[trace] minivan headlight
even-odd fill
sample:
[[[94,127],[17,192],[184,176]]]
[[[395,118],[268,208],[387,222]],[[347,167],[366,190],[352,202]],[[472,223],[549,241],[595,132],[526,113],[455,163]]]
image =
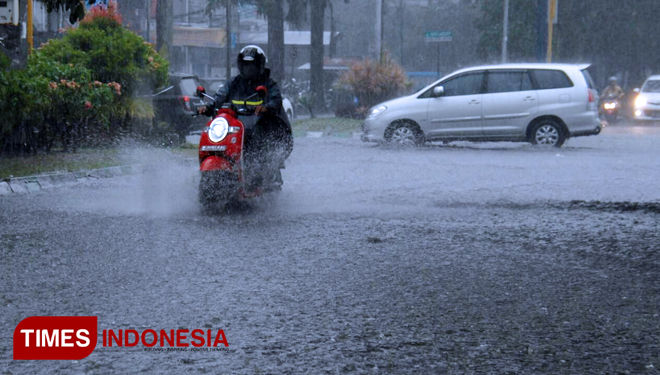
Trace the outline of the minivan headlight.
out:
[[[635,100],[635,107],[638,108],[643,107],[647,105],[647,101],[645,97],[641,95],[639,95]]]
[[[219,142],[223,140],[226,136],[229,130],[228,121],[224,118],[221,117],[214,119],[210,126],[208,134],[211,141],[214,142]]]
[[[375,117],[379,115],[387,109],[387,107],[383,105],[379,105],[381,106],[377,106],[371,109],[369,113],[369,118],[371,118]]]

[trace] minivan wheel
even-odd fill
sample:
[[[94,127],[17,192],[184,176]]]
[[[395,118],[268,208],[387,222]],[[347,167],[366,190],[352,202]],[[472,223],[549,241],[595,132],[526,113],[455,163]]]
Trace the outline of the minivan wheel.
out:
[[[539,145],[561,147],[564,143],[566,139],[563,129],[557,122],[550,120],[546,120],[538,123],[532,128],[531,135],[531,143],[534,145]]]
[[[390,125],[385,133],[385,140],[392,144],[400,146],[421,146],[424,142],[424,136],[422,131],[415,125],[403,122],[398,122]]]

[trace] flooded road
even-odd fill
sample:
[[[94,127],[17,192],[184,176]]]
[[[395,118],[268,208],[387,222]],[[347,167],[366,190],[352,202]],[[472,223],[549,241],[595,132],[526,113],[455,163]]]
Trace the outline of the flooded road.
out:
[[[235,374],[334,373],[656,373],[660,365],[660,262],[658,166],[660,159],[660,128],[608,127],[601,136],[572,139],[561,149],[542,149],[527,144],[459,142],[410,150],[391,149],[350,139],[298,139],[284,173],[284,191],[231,213],[204,216],[196,202],[196,166],[159,151],[144,174],[104,180],[30,194],[0,197],[0,370],[4,373],[230,373]],[[12,335],[17,323],[28,316],[97,316],[101,330],[223,330],[229,344],[227,352],[148,352],[142,344],[132,347],[103,346],[100,336],[94,353],[80,361],[12,361]]]

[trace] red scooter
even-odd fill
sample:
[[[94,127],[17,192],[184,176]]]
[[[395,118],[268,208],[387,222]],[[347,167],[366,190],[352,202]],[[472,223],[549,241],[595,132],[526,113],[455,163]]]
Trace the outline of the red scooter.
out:
[[[260,176],[255,177],[253,173],[246,171],[246,159],[244,149],[246,132],[250,132],[256,125],[258,118],[254,113],[254,102],[257,97],[263,100],[267,95],[267,88],[263,86],[257,86],[255,94],[241,101],[242,104],[233,104],[217,110],[202,133],[199,145],[199,157],[201,176],[199,188],[199,199],[204,208],[209,208],[214,205],[231,203],[261,196],[265,193],[281,190],[282,178],[278,167],[275,171],[271,171],[274,176],[267,178]],[[214,99],[205,93],[205,89],[200,86],[197,90],[197,96]]]

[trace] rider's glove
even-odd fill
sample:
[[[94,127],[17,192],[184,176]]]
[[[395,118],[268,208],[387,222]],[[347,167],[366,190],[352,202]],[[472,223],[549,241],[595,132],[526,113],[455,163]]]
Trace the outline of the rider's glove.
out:
[[[208,106],[199,107],[198,109],[198,113],[202,115],[209,116],[213,116],[214,114],[214,110],[213,106],[212,106]]]

